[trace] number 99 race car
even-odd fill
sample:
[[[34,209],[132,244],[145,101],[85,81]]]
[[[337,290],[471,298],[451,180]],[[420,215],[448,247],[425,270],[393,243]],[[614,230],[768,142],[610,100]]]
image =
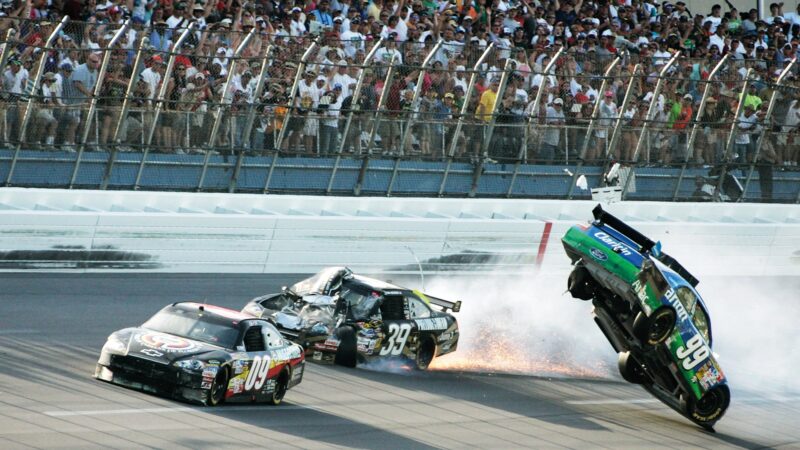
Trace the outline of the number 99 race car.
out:
[[[243,308],[242,312],[269,319],[286,338],[306,348],[306,356],[313,361],[333,363],[354,368],[358,363],[384,358],[402,359],[413,364],[416,369],[425,370],[434,358],[455,351],[459,337],[458,322],[448,311],[459,312],[460,302],[451,302],[378,280],[354,274],[348,268],[330,267],[277,293],[255,298]],[[432,309],[436,305],[440,310]]]
[[[101,380],[169,397],[210,406],[215,406],[224,402],[265,402],[277,405],[281,403],[287,390],[302,381],[305,359],[302,347],[288,341],[267,321],[224,308],[196,303],[174,303],[163,308],[140,327],[122,329],[111,334],[103,347],[96,368],[95,377]]]
[[[574,298],[593,301],[595,321],[619,355],[618,364],[621,375],[628,382],[639,384],[663,402],[697,424],[709,429],[723,416],[730,402],[730,391],[725,377],[711,350],[712,342],[711,324],[707,309],[695,289],[698,281],[675,260],[660,250],[660,246],[598,206],[592,211],[595,219],[589,226],[576,225],[570,228],[561,240],[574,266],[568,280],[568,290]]]

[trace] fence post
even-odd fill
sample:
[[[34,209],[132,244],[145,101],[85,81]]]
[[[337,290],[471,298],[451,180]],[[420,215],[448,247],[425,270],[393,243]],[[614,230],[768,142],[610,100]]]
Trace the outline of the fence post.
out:
[[[668,71],[675,63],[681,54],[679,50],[673,56],[665,65],[659,73],[659,77],[653,92],[653,97],[648,108],[646,119],[643,125],[633,156],[633,161],[636,162],[643,143],[647,138],[647,131],[653,118],[655,113],[655,109],[660,93],[663,88],[663,81]],[[632,176],[627,176],[622,191],[622,198],[625,198]]]
[[[754,172],[756,163],[757,163],[764,140],[770,130],[765,127],[769,125],[777,99],[778,89],[781,88],[785,78],[790,72],[797,60],[797,58],[793,58],[781,73],[776,82],[776,88],[772,93],[768,106],[768,109],[763,120],[764,130],[759,138],[757,142],[755,151],[745,183],[742,195],[739,200],[740,201],[745,197]]]
[[[411,129],[415,121],[414,117],[420,115],[419,109],[420,99],[425,72],[429,64],[444,42],[442,39],[439,39],[423,61],[418,77],[416,86],[414,90],[411,108],[405,129],[400,143],[399,156],[403,156],[405,153],[406,144],[411,133]]]
[[[283,141],[288,127],[292,109],[294,105],[295,99],[300,81],[307,65],[307,62],[312,53],[316,48],[318,44],[318,39],[315,39],[304,53],[298,66],[291,89],[287,111],[282,121],[282,126],[279,132],[277,142],[275,147],[278,152],[281,150]]]
[[[358,102],[360,98],[366,71],[370,67],[369,63],[373,58],[378,49],[382,47],[385,38],[381,38],[373,47],[362,62],[361,69],[352,98],[350,111],[347,118],[343,131],[343,137],[339,145],[338,154],[342,154],[347,138],[355,111],[360,109]],[[355,145],[356,149],[360,140],[360,135]]]
[[[185,40],[193,30],[196,25],[193,21],[181,34],[170,50],[170,55],[164,75],[161,80],[161,84],[157,98],[155,98],[155,107],[151,126],[146,135],[143,134],[145,137],[143,145],[144,147],[142,157],[133,188],[134,190],[138,190],[140,186],[140,182],[157,124],[162,109],[168,86],[168,82],[172,74],[176,58],[181,46]]]
[[[488,152],[497,118],[497,112],[500,105],[503,100],[510,72],[516,69],[516,62],[510,59],[507,59],[502,73],[500,82],[494,104],[491,113],[492,115],[488,124],[488,128],[486,131],[484,142],[482,144],[482,153],[484,157],[488,157]]]
[[[572,199],[575,186],[578,177],[580,176],[589,142],[591,139],[596,119],[599,113],[599,108],[602,101],[603,93],[606,89],[611,72],[621,60],[621,56],[617,56],[609,65],[605,71],[597,99],[596,99],[585,138],[582,144],[577,167],[573,175],[567,195],[567,199]]]
[[[751,79],[754,69],[750,68],[746,74],[742,90],[738,98],[737,106],[726,143],[721,170],[717,183],[716,190],[717,196],[714,198],[718,201],[721,201],[719,193],[721,193],[723,184],[728,172],[728,168],[731,157],[733,143],[735,139],[737,126],[740,123],[739,118],[744,107],[743,105],[747,94],[748,88],[751,83]],[[741,156],[746,158],[746,154]]]
[[[631,75],[623,100],[622,104],[619,109],[619,114],[615,122],[612,133],[609,139],[608,150],[605,154],[607,160],[615,147],[620,134],[620,129],[622,125],[622,120],[632,94],[634,83],[634,79],[641,70],[641,64],[636,64]]]
[[[256,106],[260,101],[268,68],[272,62],[271,56],[274,50],[274,45],[269,45],[266,50],[258,76],[254,93],[253,103],[248,105],[248,114],[243,132],[243,143],[242,148],[238,155],[235,169],[230,181],[228,191],[230,193],[234,193],[245,154],[245,149],[249,149],[251,136],[256,113]]]
[[[110,142],[114,145],[109,159],[101,186],[101,190],[106,190],[109,183],[118,150],[118,145],[120,142],[119,136],[127,117],[133,90],[136,84],[138,78],[136,74],[139,73],[139,68],[142,64],[142,57],[144,50],[149,43],[149,37],[143,37],[138,48],[130,80],[126,89],[126,93],[121,108],[120,115],[118,119],[112,136]],[[144,133],[144,121],[142,121],[142,133]]]
[[[29,96],[26,109],[18,131],[18,141],[10,166],[4,186],[10,186],[12,178],[19,155],[23,141],[24,141],[28,123],[32,115],[33,105],[41,85],[41,78],[44,72],[44,68],[48,55],[48,51],[51,47],[57,35],[68,21],[69,17],[65,16],[48,37],[45,43],[36,72],[33,78],[33,91],[29,93]],[[7,41],[4,45],[4,49],[2,57],[4,64],[8,58],[10,41]],[[9,40],[13,35],[10,29],[7,35]]]
[[[201,172],[196,189],[199,193],[202,189],[208,166],[212,152],[216,145],[215,143],[223,117],[222,111],[226,103],[226,96],[230,95],[229,101],[232,105],[234,93],[230,93],[231,84],[234,77],[241,53],[247,46],[254,35],[257,29],[253,28],[245,37],[235,51],[230,64],[218,106],[215,112],[214,123],[207,144],[207,149],[205,153]],[[230,137],[229,135],[231,150],[234,146],[235,131],[233,128],[233,117],[230,117],[231,121],[229,127]]]
[[[527,118],[526,116],[523,142],[517,159],[527,161],[528,133],[529,125],[538,117],[539,107],[544,90],[543,87],[553,67],[564,53],[565,48],[561,47],[553,57],[546,67],[544,68],[542,82],[537,90],[537,93],[534,99],[534,103],[530,113]],[[509,188],[509,196],[511,190]]]
[[[381,92],[381,95],[376,106],[375,115],[376,116],[371,128],[368,143],[367,154],[371,154],[371,147],[373,144],[375,136],[378,130],[381,119],[380,114],[385,104],[388,93],[391,87],[391,80],[395,70],[396,55],[393,55],[385,78],[383,88]]]
[[[7,49],[11,45],[11,41],[15,35],[16,31],[13,27],[7,30],[6,36],[4,42],[0,46],[0,67],[5,67],[8,58],[10,53]]]
[[[672,200],[676,201],[685,172],[689,164],[690,151],[693,147],[698,131],[701,125],[700,120],[704,113],[707,104],[707,100],[711,90],[711,84],[713,79],[718,72],[724,65],[730,57],[730,53],[727,53],[715,66],[710,73],[706,82],[701,100],[689,138],[687,144],[685,159],[674,190]]]

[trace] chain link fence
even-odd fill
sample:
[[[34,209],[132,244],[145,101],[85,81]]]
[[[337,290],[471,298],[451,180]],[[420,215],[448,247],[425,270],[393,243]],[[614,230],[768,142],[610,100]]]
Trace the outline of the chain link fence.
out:
[[[790,171],[789,180],[797,180],[800,86],[794,59],[783,64],[724,56],[698,60],[632,48],[619,53],[581,52],[541,45],[530,51],[481,41],[396,42],[391,36],[377,40],[292,37],[284,33],[269,35],[257,26],[234,31],[225,27],[172,29],[157,21],[151,29],[134,20],[118,24],[22,21],[2,18],[0,113],[5,185],[26,184],[24,167],[38,161],[59,161],[71,187],[138,188],[172,170],[176,184],[161,181],[162,189],[193,185],[199,190],[237,190],[237,184],[268,192],[277,168],[311,158],[336,172],[340,167],[354,177],[358,195],[370,160],[393,160],[387,194],[401,171],[429,163],[445,163],[439,192],[447,195],[448,177],[472,177],[470,195],[481,194],[481,182],[490,182],[492,170],[510,171],[512,179],[496,189],[510,195],[537,195],[521,187],[543,173],[543,180],[560,171],[537,172],[528,166],[561,167],[572,179],[555,197],[586,198],[580,177],[588,177],[593,186],[619,185],[623,195],[634,199],[638,187],[658,182],[658,199],[799,201],[800,186],[774,197],[771,185],[776,171]],[[341,183],[332,174],[320,187],[329,191]]]

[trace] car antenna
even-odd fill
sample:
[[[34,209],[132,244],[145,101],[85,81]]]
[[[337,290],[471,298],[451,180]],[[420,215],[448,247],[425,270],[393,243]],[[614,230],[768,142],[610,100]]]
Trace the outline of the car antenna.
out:
[[[424,283],[424,275],[423,270],[421,264],[419,260],[410,246],[406,245],[403,246],[411,253],[417,264],[420,275],[421,281],[421,291],[425,292]]]

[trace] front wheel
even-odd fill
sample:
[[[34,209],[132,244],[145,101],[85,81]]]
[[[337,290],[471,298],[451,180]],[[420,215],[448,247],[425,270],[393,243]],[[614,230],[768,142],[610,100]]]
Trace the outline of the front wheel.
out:
[[[207,402],[208,406],[216,406],[224,402],[228,383],[228,372],[227,368],[221,368],[218,372],[212,383],[211,387],[208,393],[208,400]]]
[[[623,378],[628,382],[634,384],[643,384],[649,381],[647,376],[643,369],[642,365],[632,356],[630,352],[623,352],[619,354],[618,361],[618,369]]]
[[[720,385],[714,387],[708,391],[699,399],[690,399],[687,403],[687,413],[692,420],[705,427],[710,427],[723,416],[730,402],[730,392],[727,385]]]
[[[273,405],[279,405],[282,401],[288,389],[289,377],[289,370],[283,370],[277,379],[275,389],[269,399],[269,403]]]
[[[677,316],[675,310],[668,306],[661,306],[653,312],[650,316],[646,316],[644,312],[640,312],[634,320],[633,329],[635,337],[648,346],[654,346],[663,343],[671,335],[676,323]]]
[[[356,367],[357,361],[357,342],[355,332],[353,328],[349,326],[344,326],[337,329],[336,333],[340,341],[335,355],[334,362],[335,364],[351,368]]]
[[[591,300],[594,296],[594,289],[592,277],[588,270],[582,265],[577,265],[570,274],[568,280],[568,290],[573,297],[583,300]]]

